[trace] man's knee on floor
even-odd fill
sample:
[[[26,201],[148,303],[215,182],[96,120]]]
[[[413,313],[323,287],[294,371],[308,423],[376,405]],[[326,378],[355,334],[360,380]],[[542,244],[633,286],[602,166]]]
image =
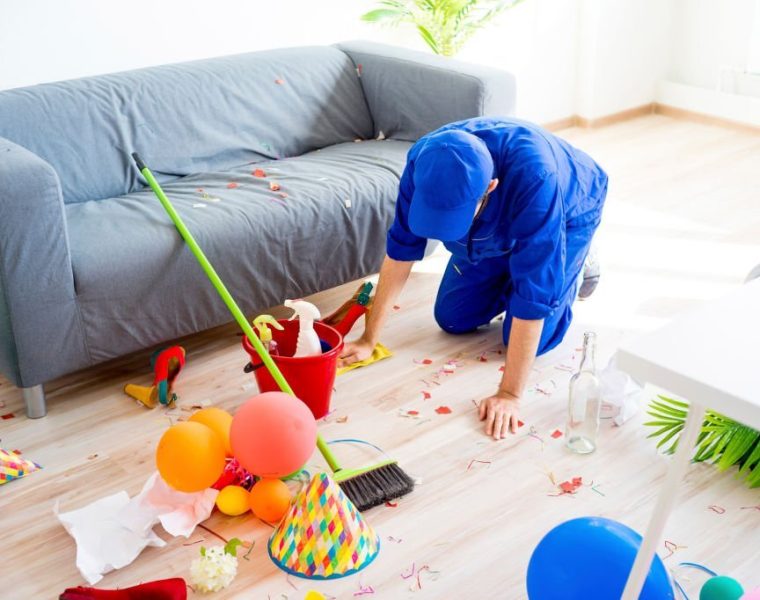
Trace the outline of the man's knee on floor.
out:
[[[462,317],[455,312],[437,303],[434,310],[434,318],[441,329],[446,332],[452,334],[460,334],[469,333],[475,330],[478,326],[471,323],[467,323]]]

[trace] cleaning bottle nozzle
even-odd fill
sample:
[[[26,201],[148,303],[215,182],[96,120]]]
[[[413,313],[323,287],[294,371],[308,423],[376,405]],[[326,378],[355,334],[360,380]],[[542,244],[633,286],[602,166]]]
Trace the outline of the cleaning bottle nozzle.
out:
[[[261,314],[253,320],[253,324],[257,331],[262,342],[272,342],[272,333],[268,326],[268,324],[278,330],[284,330],[283,326],[272,316],[267,314]]]

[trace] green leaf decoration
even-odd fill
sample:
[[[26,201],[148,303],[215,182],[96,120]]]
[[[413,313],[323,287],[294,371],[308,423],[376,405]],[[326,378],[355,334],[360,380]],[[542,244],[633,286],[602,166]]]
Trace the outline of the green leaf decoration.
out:
[[[236,556],[237,551],[237,547],[244,543],[238,538],[231,538],[224,547],[224,552],[233,556]]]
[[[720,472],[738,466],[737,476],[744,479],[744,483],[751,488],[760,487],[760,432],[713,411],[707,410],[705,415],[702,427],[697,439],[692,460],[696,462],[712,462]],[[662,448],[665,453],[675,453],[680,435],[684,427],[690,404],[661,395],[651,401],[647,414],[654,418],[646,422],[644,426],[657,428],[646,437],[658,439],[657,448]]]
[[[413,25],[420,36],[434,53],[449,56],[456,54],[471,37],[505,11],[525,0],[379,0],[376,8],[362,15],[361,19],[366,22],[395,26],[401,24]]]

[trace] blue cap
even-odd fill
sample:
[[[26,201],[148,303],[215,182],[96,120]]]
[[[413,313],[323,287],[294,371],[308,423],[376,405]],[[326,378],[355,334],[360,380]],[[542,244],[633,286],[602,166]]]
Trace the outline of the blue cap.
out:
[[[478,137],[460,130],[448,130],[429,136],[420,150],[415,161],[413,176],[414,188],[408,219],[411,232],[421,237],[449,241],[461,239],[468,232],[474,217],[477,203],[486,191],[493,176],[494,166],[492,158],[485,143]]]

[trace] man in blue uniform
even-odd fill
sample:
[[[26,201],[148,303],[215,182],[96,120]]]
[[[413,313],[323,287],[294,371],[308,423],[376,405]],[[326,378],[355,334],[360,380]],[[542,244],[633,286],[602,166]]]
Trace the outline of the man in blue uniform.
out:
[[[589,156],[535,125],[513,119],[484,117],[453,123],[422,137],[410,150],[400,184],[395,219],[387,235],[387,254],[381,269],[375,300],[362,338],[345,346],[341,363],[347,365],[370,356],[388,312],[408,278],[413,262],[423,258],[428,239],[442,240],[452,255],[441,282],[433,313],[442,330],[454,334],[471,332],[506,311],[502,337],[507,348],[504,373],[498,390],[478,405],[487,434],[498,440],[517,429],[519,404],[536,356],[546,352],[561,342],[573,317],[571,307],[576,298],[593,234],[599,224],[607,188],[607,175]]]

